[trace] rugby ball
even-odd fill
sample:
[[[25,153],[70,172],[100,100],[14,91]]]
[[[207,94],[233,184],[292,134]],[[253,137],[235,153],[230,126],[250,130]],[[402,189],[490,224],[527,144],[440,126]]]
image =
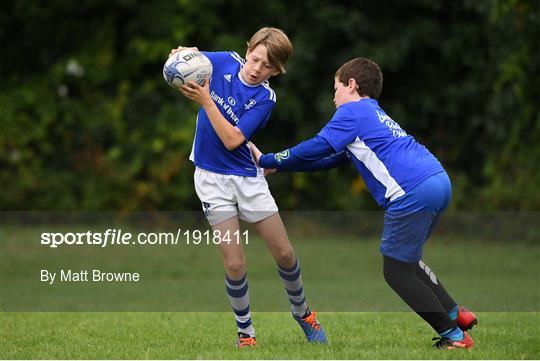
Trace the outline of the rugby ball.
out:
[[[184,49],[174,54],[168,58],[163,68],[163,75],[166,82],[173,88],[178,89],[183,85],[190,81],[192,81],[202,86],[204,85],[204,80],[211,77],[213,69],[210,60],[203,54],[197,50]]]

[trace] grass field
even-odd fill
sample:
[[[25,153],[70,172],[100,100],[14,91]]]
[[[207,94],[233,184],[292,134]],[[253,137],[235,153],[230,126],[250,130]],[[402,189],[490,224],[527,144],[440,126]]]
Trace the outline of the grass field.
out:
[[[287,313],[254,313],[253,318],[257,327],[258,345],[253,349],[234,349],[234,324],[230,313],[216,312],[212,313],[10,313],[2,315],[2,325],[0,358],[5,359],[229,359],[538,359],[540,355],[540,341],[538,335],[540,320],[539,313],[479,313],[480,325],[471,331],[476,343],[474,350],[438,350],[431,348],[433,332],[413,313],[322,313],[319,318],[326,328],[330,344],[326,346],[306,344],[300,329]]]
[[[92,248],[45,248],[35,243],[40,229],[25,228],[3,231],[1,269],[0,359],[329,359],[540,359],[540,287],[538,281],[540,270],[540,247],[537,242],[494,242],[476,239],[435,238],[426,246],[424,257],[456,300],[476,312],[480,318],[480,325],[471,332],[477,346],[471,351],[456,350],[452,352],[431,349],[433,330],[407,308],[383,281],[377,239],[333,238],[302,238],[291,236],[302,265],[304,284],[309,305],[320,312],[320,320],[326,329],[330,342],[328,346],[306,345],[300,329],[286,311],[289,306],[273,261],[261,240],[253,238],[246,248],[253,319],[257,330],[258,346],[251,350],[237,350],[233,347],[235,339],[235,323],[224,291],[222,266],[216,248],[211,246],[168,247]],[[39,269],[90,268],[139,271],[143,280],[136,284],[45,284],[39,280]]]

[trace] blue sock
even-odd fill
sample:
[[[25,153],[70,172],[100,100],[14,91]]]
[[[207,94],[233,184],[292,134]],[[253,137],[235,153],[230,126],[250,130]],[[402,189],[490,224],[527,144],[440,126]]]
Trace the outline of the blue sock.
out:
[[[458,310],[459,308],[457,304],[456,306],[449,311],[448,310],[448,314],[451,320],[454,321],[457,319],[458,315]]]
[[[448,330],[440,334],[440,336],[446,338],[450,339],[454,341],[460,341],[464,339],[464,335],[462,330],[458,327],[455,327],[455,328]]]

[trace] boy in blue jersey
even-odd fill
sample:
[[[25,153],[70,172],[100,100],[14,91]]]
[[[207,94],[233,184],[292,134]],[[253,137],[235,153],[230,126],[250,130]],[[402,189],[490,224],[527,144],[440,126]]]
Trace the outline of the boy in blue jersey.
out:
[[[476,316],[464,307],[459,307],[446,291],[431,269],[421,259],[423,246],[431,234],[440,216],[447,206],[451,197],[451,183],[445,171],[437,159],[422,145],[417,142],[381,109],[377,101],[382,87],[382,74],[377,64],[365,58],[356,58],[342,65],[336,73],[334,102],[337,109],[333,117],[316,136],[280,153],[263,155],[251,142],[250,146],[255,158],[263,168],[290,171],[317,171],[352,162],[364,180],[369,190],[379,205],[385,209],[384,224],[380,248],[383,258],[384,278],[393,290],[420,316],[431,325],[440,336],[434,346],[438,348],[473,348],[474,342],[466,331],[477,323]]]
[[[236,52],[203,52],[211,61],[213,68],[212,79],[206,81],[203,87],[191,82],[181,88],[182,94],[201,106],[198,113],[195,138],[190,158],[196,165],[194,178],[196,191],[210,225],[221,240],[219,245],[226,274],[225,280],[227,293],[235,316],[238,328],[237,346],[241,348],[256,345],[255,331],[251,319],[245,257],[239,230],[239,218],[251,223],[265,241],[277,263],[279,273],[284,283],[294,319],[300,324],[309,342],[326,343],[326,337],[323,329],[316,318],[316,313],[309,310],[305,300],[299,263],[289,240],[275,202],[270,192],[262,171],[255,163],[247,143],[259,129],[264,127],[276,102],[276,95],[267,82],[270,77],[285,73],[284,66],[292,54],[293,47],[285,33],[279,29],[266,27],[256,32],[249,41],[245,61]],[[184,48],[180,47],[171,51],[171,55]]]

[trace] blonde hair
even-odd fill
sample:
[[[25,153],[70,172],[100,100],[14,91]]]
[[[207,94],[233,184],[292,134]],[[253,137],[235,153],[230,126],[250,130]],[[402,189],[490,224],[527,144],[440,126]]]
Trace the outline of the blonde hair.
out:
[[[293,46],[286,34],[282,30],[271,27],[264,27],[256,32],[247,43],[248,48],[248,52],[250,52],[260,44],[264,45],[267,49],[269,61],[276,66],[280,74],[286,73],[284,66],[293,53]]]

